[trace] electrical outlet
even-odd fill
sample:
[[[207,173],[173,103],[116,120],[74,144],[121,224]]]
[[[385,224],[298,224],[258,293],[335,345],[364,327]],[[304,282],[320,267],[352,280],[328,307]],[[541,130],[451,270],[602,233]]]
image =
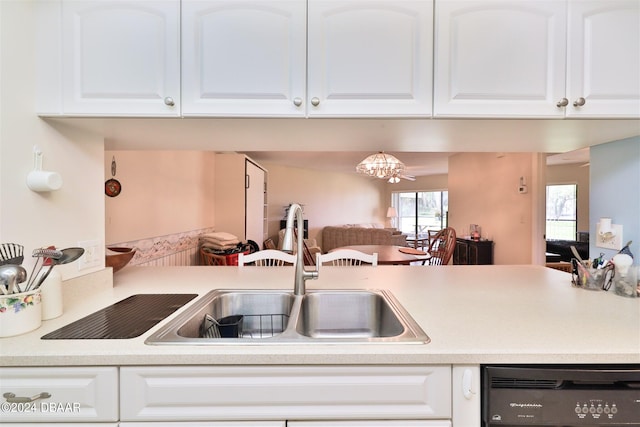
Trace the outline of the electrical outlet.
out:
[[[99,240],[90,240],[88,241],[79,241],[78,246],[85,249],[83,256],[79,259],[78,266],[78,270],[81,271],[86,269],[100,267],[102,259],[104,256],[101,243]]]
[[[604,236],[600,235],[600,225],[598,222],[596,225],[596,247],[607,249],[616,250],[621,250],[623,246],[622,244],[623,238],[623,226],[616,224],[611,224],[611,231],[614,236]]]

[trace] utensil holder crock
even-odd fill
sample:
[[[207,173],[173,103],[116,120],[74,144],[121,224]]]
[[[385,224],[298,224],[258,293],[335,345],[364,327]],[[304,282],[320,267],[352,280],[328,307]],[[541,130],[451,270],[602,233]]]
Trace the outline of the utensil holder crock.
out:
[[[0,337],[6,337],[18,335],[32,331],[40,327],[42,319],[41,290],[37,289],[27,292],[5,295],[0,295]]]

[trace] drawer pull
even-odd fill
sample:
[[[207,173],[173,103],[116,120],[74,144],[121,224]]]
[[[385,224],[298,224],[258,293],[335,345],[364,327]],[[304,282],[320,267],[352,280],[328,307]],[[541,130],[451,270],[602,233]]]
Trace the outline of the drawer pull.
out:
[[[3,394],[3,396],[6,400],[6,402],[11,403],[28,403],[33,402],[40,399],[46,399],[51,397],[51,393],[43,392],[38,394],[31,397],[22,397],[16,396],[14,393],[8,392]]]

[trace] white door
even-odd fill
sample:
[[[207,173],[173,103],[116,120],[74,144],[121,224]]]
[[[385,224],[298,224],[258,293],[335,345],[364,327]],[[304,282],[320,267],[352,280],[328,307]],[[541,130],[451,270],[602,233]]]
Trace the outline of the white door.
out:
[[[435,67],[434,86],[434,117],[564,117],[564,108],[556,106],[565,95],[566,27],[566,2],[562,1],[512,0],[478,1],[438,0],[436,4]]]
[[[432,0],[402,0],[396,1],[352,0],[337,1],[323,0],[308,0],[308,84],[307,107],[309,116],[431,116],[432,73]]]
[[[119,0],[65,1],[62,8],[63,114],[130,116],[178,116],[180,112],[180,77],[179,26],[180,0],[127,1]]]
[[[586,0],[578,1],[569,1],[569,34],[567,74],[567,97],[570,103],[565,110],[568,117],[640,117],[640,2],[636,0],[615,0],[601,1]]]
[[[250,161],[246,159],[246,185],[245,198],[246,196],[245,237],[246,240],[253,240],[261,247],[264,239],[264,215],[265,193],[265,171]]]
[[[183,66],[183,116],[209,115],[220,116],[304,116],[306,57],[306,2],[298,0],[252,0],[246,1],[224,0],[182,0],[183,38],[182,42]]]

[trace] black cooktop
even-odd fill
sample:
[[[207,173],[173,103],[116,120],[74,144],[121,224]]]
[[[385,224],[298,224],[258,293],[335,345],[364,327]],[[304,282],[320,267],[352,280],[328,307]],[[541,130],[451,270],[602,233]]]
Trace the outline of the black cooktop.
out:
[[[197,294],[136,294],[41,337],[41,339],[125,339],[138,337],[197,296]]]

